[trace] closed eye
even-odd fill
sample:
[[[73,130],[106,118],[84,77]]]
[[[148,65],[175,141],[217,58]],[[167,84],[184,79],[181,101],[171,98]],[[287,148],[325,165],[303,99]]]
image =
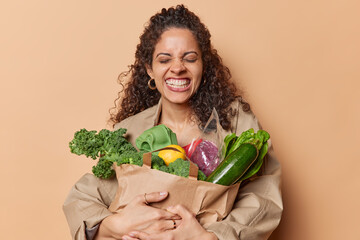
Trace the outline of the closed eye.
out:
[[[183,61],[190,62],[188,63],[193,63],[197,61],[198,57],[198,53],[194,51],[190,51],[185,53],[184,53],[183,57]]]
[[[192,63],[196,62],[197,58],[195,59],[184,59],[184,61],[191,63]]]
[[[169,61],[171,60],[169,59],[163,59],[158,61],[163,64],[170,62]]]

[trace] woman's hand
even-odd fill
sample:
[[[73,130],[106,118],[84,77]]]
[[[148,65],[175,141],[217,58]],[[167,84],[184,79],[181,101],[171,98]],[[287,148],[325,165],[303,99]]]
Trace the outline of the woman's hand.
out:
[[[206,231],[199,223],[196,219],[194,214],[193,214],[187,209],[181,205],[176,205],[175,207],[167,208],[168,211],[178,215],[183,219],[176,228],[177,229],[156,233],[150,234],[145,232],[139,231],[133,231],[128,234],[123,236],[122,240],[135,240],[139,239],[144,240],[162,240],[166,239],[179,240],[191,239],[198,240],[196,239],[207,240],[218,239],[215,234]]]
[[[104,239],[120,239],[125,234],[135,230],[150,234],[156,234],[173,228],[174,226],[173,220],[180,220],[180,217],[174,213],[165,210],[152,207],[147,205],[149,203],[162,201],[168,196],[168,192],[155,192],[144,195],[137,195],[125,208],[114,214],[109,216],[102,221],[95,239],[99,240]]]

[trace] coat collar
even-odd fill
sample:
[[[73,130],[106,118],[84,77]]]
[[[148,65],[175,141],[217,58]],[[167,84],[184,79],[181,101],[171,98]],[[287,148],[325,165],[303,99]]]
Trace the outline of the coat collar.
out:
[[[154,116],[153,117],[153,126],[155,126],[159,124],[160,118],[162,107],[162,99],[161,97],[156,107]]]

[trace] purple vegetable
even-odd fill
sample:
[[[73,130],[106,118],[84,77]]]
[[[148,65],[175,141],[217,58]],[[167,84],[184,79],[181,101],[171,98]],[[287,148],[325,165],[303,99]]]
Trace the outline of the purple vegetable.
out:
[[[204,140],[198,145],[193,153],[190,158],[192,162],[196,163],[201,171],[203,171],[206,176],[210,175],[215,169],[219,164],[218,149],[216,145],[212,142],[207,140]]]

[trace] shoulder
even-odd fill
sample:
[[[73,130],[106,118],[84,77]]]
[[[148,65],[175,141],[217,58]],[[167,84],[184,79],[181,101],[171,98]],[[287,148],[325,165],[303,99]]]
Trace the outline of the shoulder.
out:
[[[157,109],[157,105],[154,106],[149,108],[141,112],[127,118],[118,123],[114,125],[114,130],[121,128],[127,129],[126,137],[135,147],[135,140],[137,136],[138,136],[147,129],[153,126],[154,126],[155,115]]]

